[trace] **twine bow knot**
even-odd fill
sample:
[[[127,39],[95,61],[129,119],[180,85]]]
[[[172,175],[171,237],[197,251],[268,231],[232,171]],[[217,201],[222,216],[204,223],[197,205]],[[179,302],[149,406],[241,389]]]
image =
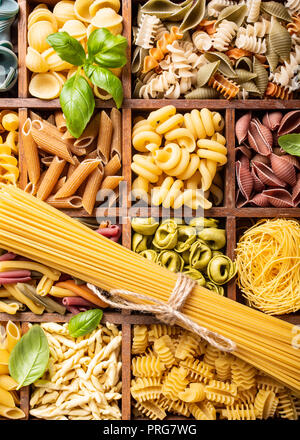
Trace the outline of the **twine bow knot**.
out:
[[[111,306],[117,308],[152,313],[160,320],[167,324],[172,325],[177,324],[205,339],[208,343],[220,350],[230,352],[236,350],[236,344],[230,339],[199,325],[190,319],[180,311],[196,283],[194,280],[179,273],[176,283],[167,303],[158,300],[147,295],[143,295],[121,289],[114,289],[109,292],[109,298],[103,290],[91,284],[87,285],[99,298]],[[125,298],[127,295],[145,302],[144,304],[137,304]]]

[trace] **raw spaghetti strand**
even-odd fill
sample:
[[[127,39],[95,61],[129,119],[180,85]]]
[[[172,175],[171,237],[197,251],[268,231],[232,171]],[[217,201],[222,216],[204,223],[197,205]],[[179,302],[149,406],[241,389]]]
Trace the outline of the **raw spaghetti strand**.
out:
[[[157,300],[167,302],[176,282],[176,275],[164,268],[105,238],[54,208],[17,188],[8,187],[0,189],[0,246],[10,251],[70,274],[105,290],[124,289],[140,294],[146,294]],[[200,286],[196,286],[190,294],[181,310],[184,314],[203,327],[229,338],[237,344],[235,355],[282,382],[296,393],[300,394],[300,373],[299,368],[300,352],[291,346],[293,326],[287,322],[277,319],[212,292]],[[132,301],[142,304],[147,302],[129,297]]]
[[[279,315],[298,311],[300,308],[300,225],[298,221],[293,219],[279,219],[260,220],[254,226],[247,230],[241,238],[237,246],[236,254],[237,256],[236,261],[238,272],[238,282],[243,294],[250,305],[262,311],[271,315]]]

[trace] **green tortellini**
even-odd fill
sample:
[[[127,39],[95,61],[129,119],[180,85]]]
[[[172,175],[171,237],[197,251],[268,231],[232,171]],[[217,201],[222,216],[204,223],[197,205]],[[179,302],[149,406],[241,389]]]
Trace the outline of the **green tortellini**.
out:
[[[226,245],[226,233],[225,229],[220,228],[218,219],[199,217],[192,219],[187,224],[180,218],[163,219],[160,223],[152,217],[146,218],[137,217],[132,219],[132,228],[134,232],[132,238],[132,250],[138,253],[145,258],[166,268],[174,273],[181,272],[193,279],[200,285],[220,295],[224,295],[224,290],[223,285],[235,276],[236,272],[236,264],[222,252]]]
[[[164,222],[157,228],[157,229],[155,233],[153,243],[155,247],[161,250],[172,249],[176,246],[178,238],[178,228],[177,223],[173,220],[169,220]]]
[[[152,217],[147,218],[135,217],[137,218],[133,218],[131,224],[132,228],[136,233],[140,233],[140,234],[149,236],[154,234],[159,225],[159,223]]]

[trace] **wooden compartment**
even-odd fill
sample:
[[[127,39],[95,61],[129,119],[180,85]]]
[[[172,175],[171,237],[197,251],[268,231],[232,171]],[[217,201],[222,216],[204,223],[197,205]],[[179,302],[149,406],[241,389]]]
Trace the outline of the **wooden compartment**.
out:
[[[129,194],[131,187],[132,175],[130,166],[132,154],[131,137],[132,120],[135,114],[141,112],[148,112],[166,105],[175,105],[178,110],[183,112],[205,107],[219,111],[225,115],[228,156],[228,161],[225,171],[225,198],[223,206],[210,209],[205,212],[206,216],[226,219],[227,245],[227,255],[233,259],[238,236],[238,226],[249,218],[283,217],[300,219],[300,208],[287,209],[283,208],[236,208],[235,203],[236,184],[235,179],[235,140],[234,125],[241,112],[251,109],[255,111],[277,109],[284,110],[300,108],[300,99],[284,101],[278,100],[256,100],[252,99],[244,101],[237,100],[229,101],[221,99],[211,100],[200,100],[132,99],[132,88],[131,67],[130,60],[123,69],[122,78],[124,93],[124,99],[122,107],[122,170]],[[25,59],[27,47],[27,18],[31,9],[38,3],[46,3],[51,6],[55,5],[59,0],[18,0],[20,8],[18,30],[19,69],[18,92],[18,98],[0,98],[0,109],[19,109],[21,125],[26,119],[29,109],[40,111],[47,111],[59,108],[59,100],[43,101],[29,96],[28,91],[29,73],[25,65]],[[122,420],[129,420],[132,416],[130,391],[131,369],[131,332],[133,324],[149,324],[158,322],[153,316],[134,313],[111,311],[106,311],[103,319],[122,326],[122,380],[123,384],[122,399]],[[129,219],[131,203],[124,198],[122,204],[117,208],[105,208],[99,215],[107,216],[114,215],[129,220],[122,225],[122,244],[131,249],[131,227]],[[28,322],[41,322],[45,321],[64,322],[69,319],[71,315],[46,314],[39,316],[29,313],[20,313],[16,315],[9,315],[0,313],[0,321],[20,321],[25,331]],[[138,0],[122,0],[123,34],[128,40],[128,59],[131,60],[132,18],[136,13]],[[244,302],[234,280],[227,284],[227,296],[235,301]],[[20,185],[24,189],[27,179],[21,136],[19,158],[21,172]],[[21,390],[21,407],[28,418],[30,387],[26,387]],[[279,317],[295,324],[300,324],[300,313]],[[96,99],[96,108],[109,109],[114,105],[112,101],[103,101]],[[149,216],[149,208],[145,208],[137,214],[141,216]],[[74,210],[68,215],[88,217],[84,212],[79,213]],[[157,208],[156,215],[161,216],[161,209]]]

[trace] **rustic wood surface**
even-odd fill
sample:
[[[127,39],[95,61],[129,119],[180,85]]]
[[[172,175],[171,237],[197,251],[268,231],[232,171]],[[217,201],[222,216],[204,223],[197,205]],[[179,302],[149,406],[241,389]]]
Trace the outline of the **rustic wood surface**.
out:
[[[216,110],[221,111],[225,118],[226,124],[226,135],[228,151],[228,163],[224,171],[225,189],[224,205],[210,209],[204,214],[208,217],[217,217],[223,220],[226,228],[227,238],[227,254],[230,258],[234,258],[237,236],[237,232],[240,222],[248,218],[261,218],[278,216],[289,218],[300,218],[300,208],[248,208],[236,209],[235,202],[236,185],[235,180],[235,142],[234,125],[238,112],[239,116],[243,110],[285,110],[300,109],[300,100],[251,100],[241,101],[237,100],[229,101],[221,99],[217,100],[168,100],[162,99],[152,100],[132,99],[132,80],[130,62],[123,68],[122,77],[124,92],[124,99],[122,107],[122,167],[124,179],[128,184],[127,193],[131,190],[132,175],[130,166],[132,157],[131,130],[133,117],[142,112],[148,112],[166,105],[174,105],[181,111],[205,107]],[[18,0],[20,8],[18,27],[18,44],[19,66],[18,98],[0,98],[0,109],[15,109],[19,111],[20,123],[23,124],[27,117],[29,109],[54,110],[60,107],[59,100],[45,101],[30,97],[28,86],[31,74],[26,68],[25,61],[27,46],[27,17],[31,10],[39,3],[46,3],[51,9],[59,0]],[[150,324],[158,322],[155,318],[149,315],[141,315],[109,310],[104,313],[103,322],[109,321],[121,326],[123,335],[122,352],[122,360],[123,364],[122,373],[123,392],[122,399],[122,417],[125,421],[132,417],[130,391],[131,369],[131,333],[133,324]],[[23,333],[27,331],[29,322],[67,322],[70,318],[71,314],[63,315],[47,313],[41,316],[37,316],[30,312],[23,312],[12,316],[0,312],[0,321],[12,320],[21,322]],[[131,59],[132,46],[132,17],[136,13],[138,0],[122,0],[122,11],[124,27],[123,34],[128,40],[128,59]],[[92,214],[101,217],[109,216],[127,217],[132,213],[131,201],[124,198],[123,203],[118,208],[99,208]],[[20,132],[20,150],[19,155],[20,177],[20,187],[25,188],[27,181],[27,170],[24,158],[22,136]],[[30,387],[24,387],[21,391],[21,407],[24,411],[27,419],[29,418]],[[127,221],[122,227],[122,245],[131,248],[131,225]],[[227,296],[236,301],[241,301],[241,295],[233,279],[227,286]],[[152,215],[160,217],[164,214],[162,208],[152,209],[150,215],[150,208],[140,208],[134,215],[145,216]],[[112,100],[104,101],[96,99],[96,107],[100,109],[111,109],[114,105]],[[77,217],[90,217],[83,209],[79,210],[64,210],[67,214]],[[300,313],[279,317],[295,324],[300,324]],[[176,420],[178,416],[167,417]],[[176,216],[176,211],[170,214]]]

